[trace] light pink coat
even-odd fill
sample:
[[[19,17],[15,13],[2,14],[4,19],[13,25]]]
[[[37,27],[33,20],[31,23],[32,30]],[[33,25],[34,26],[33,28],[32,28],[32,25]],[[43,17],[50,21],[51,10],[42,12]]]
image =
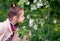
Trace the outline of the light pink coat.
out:
[[[0,41],[6,41],[7,39],[10,38],[11,35],[13,34],[13,32],[12,33],[11,26],[10,26],[10,23],[8,19],[6,21],[3,22],[0,22]],[[13,36],[14,37],[12,41],[19,41],[19,38],[17,34],[14,34],[15,36]],[[16,37],[16,38],[15,38]],[[14,40],[15,39],[15,40]]]

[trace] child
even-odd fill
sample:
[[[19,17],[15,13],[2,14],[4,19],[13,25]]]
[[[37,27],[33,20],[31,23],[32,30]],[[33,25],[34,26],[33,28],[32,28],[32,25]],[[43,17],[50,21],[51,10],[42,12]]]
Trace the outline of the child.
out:
[[[19,36],[17,31],[18,31],[17,23],[19,23],[17,22],[23,23],[25,17],[24,16],[24,10],[18,6],[14,3],[12,3],[8,13],[8,17],[4,22],[0,22],[0,41],[19,41],[19,37],[17,36]]]

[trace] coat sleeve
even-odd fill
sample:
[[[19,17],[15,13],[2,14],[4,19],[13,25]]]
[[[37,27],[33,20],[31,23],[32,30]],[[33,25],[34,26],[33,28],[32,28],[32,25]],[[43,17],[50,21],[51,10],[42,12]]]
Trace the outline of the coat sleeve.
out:
[[[6,28],[3,27],[3,23],[0,23],[0,41],[1,41],[4,35],[4,29]]]
[[[16,30],[15,32],[14,30],[14,35],[12,39],[12,41],[21,41],[21,38],[19,38],[18,30]]]
[[[14,32],[14,37],[13,35],[12,41],[21,41],[20,37],[19,39],[19,34],[16,32]]]
[[[3,23],[0,23],[0,35],[3,34],[4,30]]]

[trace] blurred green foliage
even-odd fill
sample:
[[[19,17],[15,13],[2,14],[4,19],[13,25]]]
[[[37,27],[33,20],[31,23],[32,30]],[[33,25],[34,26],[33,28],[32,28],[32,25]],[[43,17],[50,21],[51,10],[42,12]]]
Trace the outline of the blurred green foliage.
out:
[[[7,18],[8,10],[10,6],[11,3],[14,2],[25,10],[25,20],[23,24],[20,24],[19,22],[19,34],[21,39],[25,34],[28,34],[26,33],[30,30],[32,32],[32,36],[30,37],[29,41],[60,41],[60,0],[42,0],[43,6],[40,7],[35,10],[31,10],[31,7],[35,5],[40,1],[38,0],[37,1],[36,3],[32,2],[35,0],[25,0],[27,1],[23,0],[0,0],[0,20],[1,22],[5,20]],[[32,26],[29,26],[29,22],[30,20],[33,21],[34,21]],[[29,1],[31,3],[28,5],[25,4]],[[33,20],[31,20],[31,19],[32,19]]]

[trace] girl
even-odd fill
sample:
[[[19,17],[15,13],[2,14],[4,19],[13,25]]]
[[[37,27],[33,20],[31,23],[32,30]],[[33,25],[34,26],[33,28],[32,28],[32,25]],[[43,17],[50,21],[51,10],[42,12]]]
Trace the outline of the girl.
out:
[[[17,22],[23,23],[24,19],[25,19],[24,14],[24,10],[18,6],[14,3],[12,3],[8,13],[8,17],[4,22],[0,22],[0,41],[19,41],[18,28],[16,24],[19,23]]]

